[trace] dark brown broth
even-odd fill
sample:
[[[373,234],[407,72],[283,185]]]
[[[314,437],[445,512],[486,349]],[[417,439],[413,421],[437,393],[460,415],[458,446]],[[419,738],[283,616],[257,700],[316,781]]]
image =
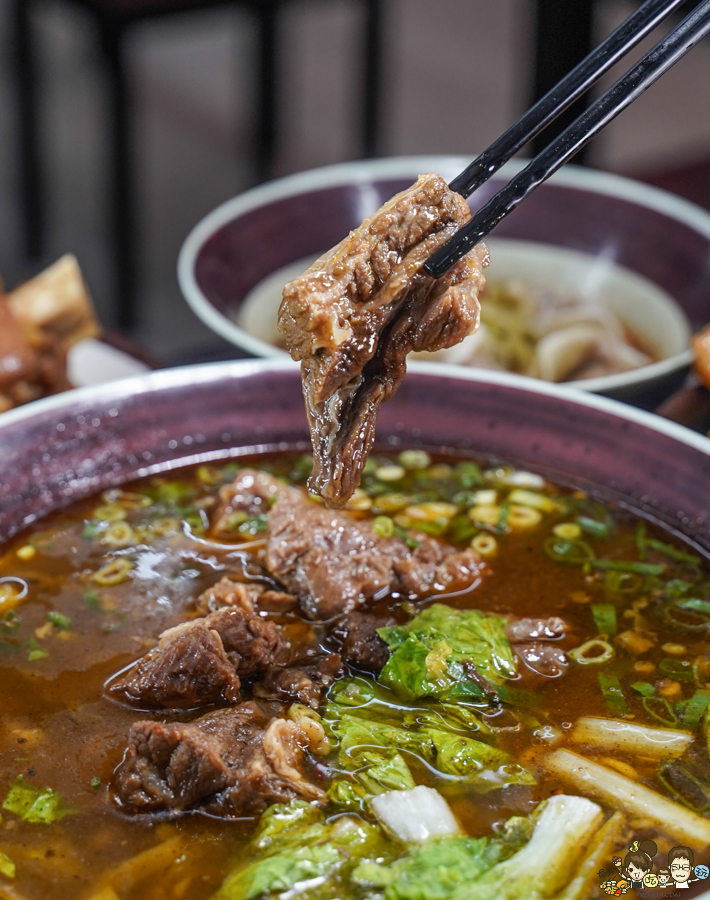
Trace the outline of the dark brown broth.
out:
[[[0,897],[40,900],[57,897],[105,900],[205,900],[216,890],[239,856],[254,822],[218,820],[196,812],[170,820],[131,818],[118,811],[109,788],[113,771],[121,760],[131,722],[147,716],[108,700],[101,691],[106,679],[143,654],[162,630],[194,615],[193,599],[231,569],[230,554],[241,545],[218,546],[206,534],[196,538],[179,530],[154,538],[138,550],[106,547],[90,535],[93,510],[103,502],[93,498],[45,520],[6,546],[0,559],[0,576],[17,576],[29,582],[29,597],[7,617],[0,638],[0,666],[3,688],[0,697],[0,797],[4,797],[16,776],[22,774],[28,783],[57,791],[77,812],[49,825],[27,823],[7,812],[0,827],[0,849],[18,865],[14,881],[0,878]],[[594,602],[615,602],[621,630],[633,621],[624,617],[624,607],[644,593],[612,598],[599,575],[549,560],[542,549],[554,523],[566,517],[554,514],[533,530],[502,536],[489,573],[474,590],[456,596],[437,595],[437,601],[460,607],[520,616],[562,616],[572,628],[561,644],[567,650],[596,635],[589,602],[578,602],[584,593]],[[573,665],[562,679],[536,681],[534,688],[542,697],[538,715],[566,731],[580,714],[610,716],[598,684],[598,667]],[[535,788],[511,787],[484,795],[454,793],[448,798],[470,835],[484,835],[512,814],[529,814],[535,803],[561,787],[542,774]],[[204,485],[194,469],[125,486],[136,493],[174,481],[194,487],[194,495],[176,505],[172,515],[179,520],[188,506],[193,527],[199,527],[194,509],[197,498],[213,495],[219,485]],[[665,642],[683,643],[689,661],[707,653],[705,634],[671,629],[650,615],[649,628],[660,633],[654,648],[642,657],[656,665],[666,654],[661,648]],[[617,514],[615,538],[593,542],[598,558],[637,559],[634,519]],[[656,724],[645,711],[628,681],[657,679],[659,674],[633,674],[634,657],[619,654],[611,669],[622,681],[630,711],[636,721]],[[110,556],[128,555],[135,561],[130,579],[114,586],[97,586],[92,576]],[[544,748],[525,732],[500,733],[499,745],[530,767]],[[642,782],[657,790],[656,764],[640,764],[632,759]],[[282,457],[251,461],[256,465],[272,464],[281,474],[290,471],[293,459]],[[400,602],[380,601],[374,609],[404,618]],[[70,628],[46,625],[51,610],[71,618]],[[36,555],[23,561],[16,551],[35,545]],[[683,683],[683,697],[690,697],[696,685]],[[256,534],[248,539],[256,550],[264,535]],[[129,512],[129,522],[142,518],[143,509]],[[699,758],[707,766],[707,751],[700,747]],[[648,559],[669,562],[653,551]],[[108,884],[117,892],[101,894]]]

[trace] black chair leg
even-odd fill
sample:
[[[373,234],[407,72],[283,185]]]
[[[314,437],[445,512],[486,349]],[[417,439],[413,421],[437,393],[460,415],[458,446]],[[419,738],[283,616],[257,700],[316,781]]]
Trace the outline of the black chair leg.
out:
[[[119,328],[129,332],[135,328],[137,320],[137,249],[132,150],[132,122],[129,112],[129,103],[123,43],[125,30],[109,19],[101,24],[101,37],[107,69],[110,182],[109,187],[109,212],[113,242],[116,301],[116,323]]]
[[[23,226],[25,251],[30,260],[41,256],[44,246],[45,217],[43,181],[40,155],[39,118],[36,59],[32,35],[31,13],[32,7],[31,0],[15,0],[12,11],[14,31],[16,75],[19,121],[19,170],[23,215]]]
[[[254,146],[256,179],[260,182],[272,177],[276,155],[278,132],[277,122],[278,108],[278,98],[277,94],[279,58],[279,41],[278,0],[262,0],[257,9],[257,40],[258,44],[257,77],[257,86],[255,100],[255,135]]]
[[[364,158],[370,158],[376,156],[379,149],[382,87],[383,11],[381,0],[365,0],[363,97],[362,116],[362,145]]]
[[[592,50],[594,39],[594,24],[595,0],[535,0],[533,102],[540,98]],[[558,117],[553,124],[534,140],[532,146],[533,153],[539,152],[577,117],[589,100],[588,93]],[[575,162],[584,163],[587,147],[575,156]]]

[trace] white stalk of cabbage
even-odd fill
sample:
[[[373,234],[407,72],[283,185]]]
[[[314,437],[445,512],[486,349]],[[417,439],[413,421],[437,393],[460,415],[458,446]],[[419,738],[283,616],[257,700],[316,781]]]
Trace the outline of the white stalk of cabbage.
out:
[[[603,818],[603,812],[597,804],[585,798],[576,796],[556,795],[545,801],[540,810],[532,836],[526,845],[511,857],[495,866],[469,885],[462,885],[455,895],[455,900],[539,900],[556,896],[567,883],[583,852],[597,830]]]
[[[370,810],[385,828],[405,843],[422,843],[432,837],[461,834],[462,830],[447,802],[435,789],[420,785],[412,789],[388,791],[375,797],[369,804]]]
[[[570,735],[572,742],[594,746],[610,751],[625,752],[661,759],[668,757],[676,757],[682,755],[693,740],[693,736],[687,732],[665,728],[649,727],[622,720],[591,717],[582,717],[577,722]]]
[[[578,754],[565,750],[556,750],[545,757],[542,762],[547,771],[583,792],[590,795],[614,808],[620,808],[631,816],[647,818],[655,822],[662,831],[691,846],[702,848],[710,845],[710,821],[653,791]]]
[[[556,795],[547,801],[528,843],[508,861],[500,866],[500,870],[507,870],[509,877],[526,883],[531,895],[554,896],[565,884],[569,876],[570,867],[575,863],[570,854],[580,853],[601,822],[603,815],[601,808],[595,803],[583,797]]]
[[[604,824],[594,837],[589,846],[582,861],[577,867],[575,876],[562,893],[557,896],[556,900],[582,900],[590,894],[592,885],[597,885],[599,867],[603,868],[612,854],[613,849],[618,842],[622,828],[626,825],[624,815],[617,812]]]

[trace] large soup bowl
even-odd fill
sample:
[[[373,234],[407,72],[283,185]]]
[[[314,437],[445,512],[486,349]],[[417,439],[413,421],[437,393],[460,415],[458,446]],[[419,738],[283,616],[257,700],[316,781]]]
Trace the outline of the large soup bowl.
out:
[[[274,361],[247,361],[168,370],[69,392],[4,415],[0,420],[0,553],[3,541],[37,519],[91,493],[141,475],[169,470],[181,465],[249,453],[307,446],[308,436],[297,366]],[[439,374],[409,373],[395,397],[383,407],[378,424],[378,442],[385,449],[412,446],[504,459],[623,502],[658,520],[706,553],[710,553],[710,441],[681,427],[611,400],[504,374],[471,373],[462,378],[460,370],[441,369]]]
[[[79,498],[142,475],[168,470],[185,464],[258,452],[308,446],[308,435],[298,369],[292,362],[270,361],[221,363],[162,371],[77,390],[4,414],[0,421],[0,544],[25,526]],[[611,400],[511,375],[441,367],[437,373],[409,372],[396,396],[381,409],[376,436],[381,447],[415,446],[433,450],[480,454],[537,470],[553,480],[591,490],[654,518],[710,554],[710,440],[677,425]]]

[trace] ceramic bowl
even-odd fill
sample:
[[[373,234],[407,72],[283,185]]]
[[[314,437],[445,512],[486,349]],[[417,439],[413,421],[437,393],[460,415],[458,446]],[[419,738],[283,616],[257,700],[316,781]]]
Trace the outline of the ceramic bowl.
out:
[[[690,360],[689,333],[710,319],[710,214],[671,194],[613,175],[568,165],[538,189],[494,230],[490,276],[506,279],[522,272],[537,285],[575,291],[611,305],[663,357],[656,363],[625,373],[566,384],[652,407],[680,385]],[[274,357],[285,353],[273,345],[275,316],[283,284],[320,253],[337,242],[394,193],[410,185],[420,173],[434,170],[449,179],[468,163],[464,157],[414,157],[349,163],[295,175],[258,187],[220,206],[195,227],[184,243],[177,269],[183,294],[198,316],[213,330],[251,356]],[[479,207],[523,165],[514,160],[471,197],[472,206]]]
[[[5,414],[0,421],[0,544],[29,523],[79,498],[142,475],[169,470],[183,464],[222,459],[256,451],[305,447],[308,439],[298,369],[293,363],[261,360],[167,370],[68,392]],[[394,399],[383,406],[378,425],[378,444],[390,448],[409,446],[479,453],[525,466],[560,481],[599,491],[660,520],[706,553],[710,553],[710,441],[688,430],[612,400],[506,374],[460,371],[443,367],[436,373],[409,372]]]

